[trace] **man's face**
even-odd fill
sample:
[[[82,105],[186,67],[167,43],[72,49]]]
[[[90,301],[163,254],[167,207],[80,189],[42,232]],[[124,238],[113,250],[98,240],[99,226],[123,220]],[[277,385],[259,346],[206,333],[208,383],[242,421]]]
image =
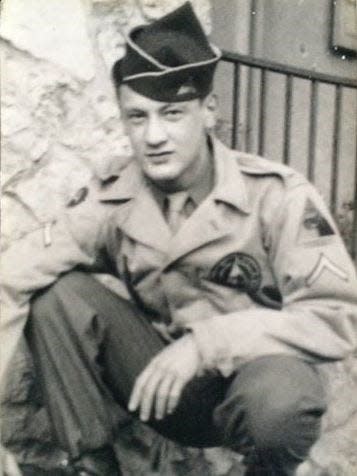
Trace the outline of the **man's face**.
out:
[[[156,184],[170,191],[186,189],[191,186],[199,172],[206,166],[209,159],[207,150],[206,127],[212,126],[214,119],[214,113],[208,98],[201,100],[197,99],[185,102],[167,103],[150,99],[134,91],[124,84],[120,89],[120,104],[126,129],[132,144],[134,154],[144,174]]]

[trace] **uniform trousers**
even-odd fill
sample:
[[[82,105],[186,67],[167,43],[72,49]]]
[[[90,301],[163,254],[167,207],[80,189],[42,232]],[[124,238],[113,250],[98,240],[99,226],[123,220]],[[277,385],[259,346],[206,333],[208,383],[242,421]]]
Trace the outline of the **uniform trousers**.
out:
[[[167,345],[150,323],[148,316],[134,305],[115,294],[90,275],[81,271],[74,271],[62,277],[53,285],[33,299],[27,334],[57,443],[74,459],[84,452],[112,444],[116,436],[119,418],[127,404],[136,378],[154,356]],[[239,367],[235,373],[227,379],[216,371],[209,371],[187,383],[175,412],[159,421],[152,417],[147,423],[161,434],[183,445],[194,447],[225,446],[241,452],[254,454],[267,475],[292,475],[297,465],[306,458],[311,447],[319,435],[321,417],[326,408],[323,387],[316,369],[302,360],[286,355],[272,355],[255,359]]]

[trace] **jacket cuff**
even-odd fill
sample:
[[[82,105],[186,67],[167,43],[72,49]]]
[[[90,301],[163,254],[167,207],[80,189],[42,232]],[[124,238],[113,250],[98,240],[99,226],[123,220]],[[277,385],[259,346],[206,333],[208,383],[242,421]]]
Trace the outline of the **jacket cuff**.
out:
[[[210,326],[207,326],[207,321],[203,322],[198,322],[187,325],[186,327],[191,330],[203,362],[204,369],[218,369],[223,376],[228,377],[235,369],[234,361],[228,347],[225,345],[223,340],[215,339],[215,334]]]

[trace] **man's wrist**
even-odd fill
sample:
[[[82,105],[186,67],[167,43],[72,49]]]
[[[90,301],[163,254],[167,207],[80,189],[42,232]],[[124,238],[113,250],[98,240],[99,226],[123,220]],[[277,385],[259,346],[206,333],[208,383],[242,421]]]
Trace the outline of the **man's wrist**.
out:
[[[204,371],[209,369],[205,369],[203,357],[200,351],[198,344],[196,340],[192,329],[190,328],[185,328],[186,332],[185,331],[184,335],[180,338],[187,341],[191,343],[194,349],[194,351],[197,357],[198,367],[197,375],[199,376],[203,375]]]

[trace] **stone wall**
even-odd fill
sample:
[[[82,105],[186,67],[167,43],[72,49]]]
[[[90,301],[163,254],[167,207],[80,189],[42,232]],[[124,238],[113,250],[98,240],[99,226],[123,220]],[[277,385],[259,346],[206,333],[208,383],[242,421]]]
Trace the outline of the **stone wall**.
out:
[[[52,219],[61,207],[68,205],[93,176],[106,177],[122,167],[130,158],[130,145],[124,134],[109,73],[112,62],[123,54],[124,34],[128,29],[143,22],[152,20],[180,4],[180,0],[41,0],[4,0],[2,5],[1,36],[3,80],[2,85],[2,177],[3,188],[2,209],[2,249],[22,235]],[[45,467],[50,467],[67,458],[53,443],[47,417],[36,382],[28,350],[23,342],[14,364],[2,411],[2,440],[22,462],[38,462]],[[243,475],[241,457],[220,449],[202,450],[183,449],[161,438],[138,423],[129,424],[125,414],[118,449],[127,475]],[[334,369],[335,383],[330,385],[331,410],[324,423],[324,436],[313,452],[311,461],[301,469],[301,475],[357,475],[356,451],[353,445],[357,438],[355,396],[357,388],[357,372],[353,364],[345,363]],[[207,31],[211,29],[208,0],[193,0],[194,5]]]

